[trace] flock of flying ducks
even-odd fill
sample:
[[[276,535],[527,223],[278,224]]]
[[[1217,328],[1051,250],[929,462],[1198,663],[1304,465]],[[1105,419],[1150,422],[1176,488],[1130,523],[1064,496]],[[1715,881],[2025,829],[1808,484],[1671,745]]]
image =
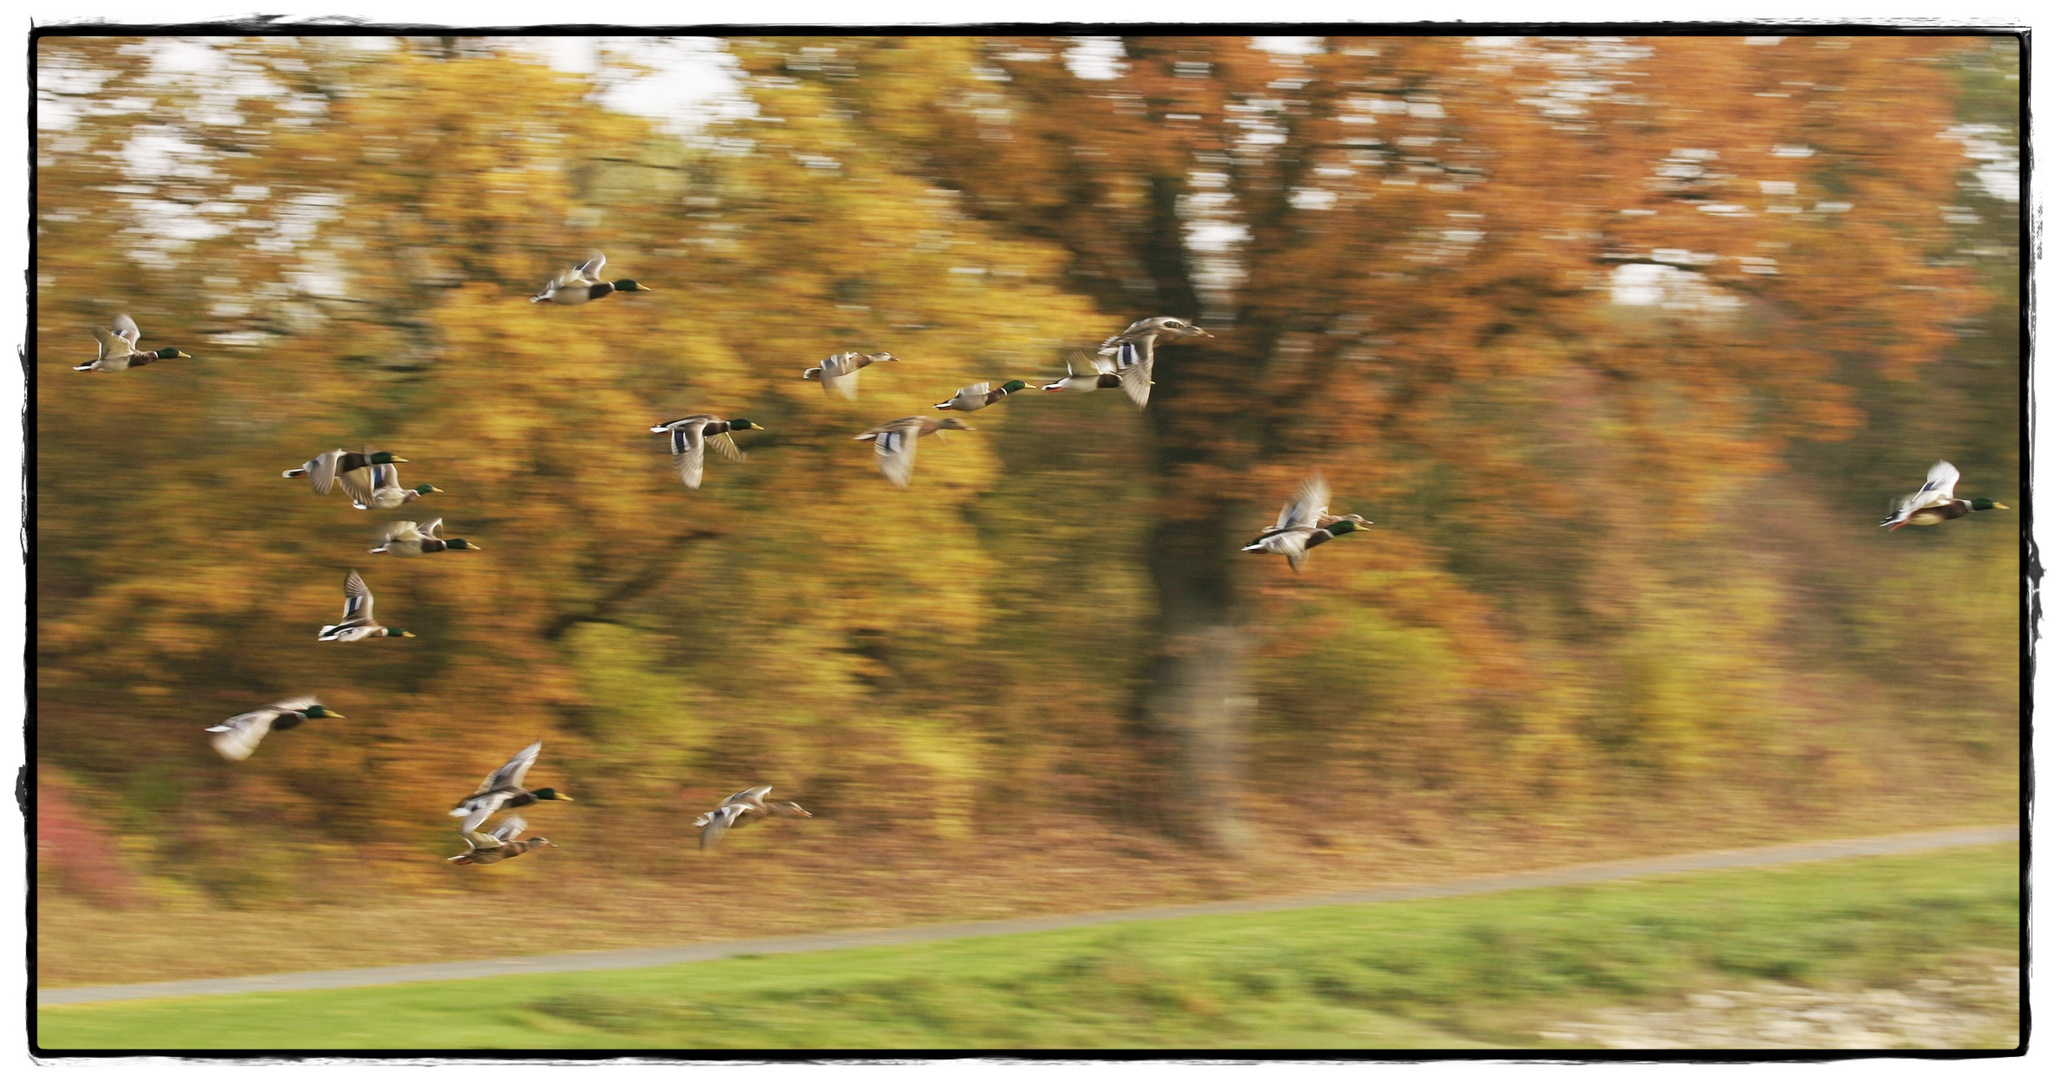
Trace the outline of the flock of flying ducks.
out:
[[[537,740],[498,768],[450,811],[468,848],[449,862],[490,865],[552,844],[543,837],[520,839],[527,823],[510,813],[488,832],[479,831],[493,816],[545,801],[574,801],[550,786],[530,790],[521,786],[543,747]],[[1139,409],[1148,405],[1156,346],[1212,334],[1177,317],[1142,318],[1101,344],[1096,356],[1067,361],[1067,377],[1041,386],[1044,392],[1084,393],[1119,387]],[[392,510],[442,490],[428,484],[401,486],[397,466],[408,460],[367,447],[363,452],[330,450],[281,475],[306,478],[317,495],[340,485],[358,510]],[[1272,524],[1241,551],[1282,555],[1297,573],[1313,548],[1373,524],[1356,514],[1331,515],[1329,485],[1318,471],[1303,481]],[[764,429],[747,419],[698,414],[651,426],[652,433],[669,434],[674,467],[689,490],[701,485],[708,446],[732,462],[745,459],[731,433]],[[206,729],[221,756],[237,762],[248,758],[268,732],[288,730],[308,720],[344,718],[309,696],[246,712]],[[915,415],[884,422],[854,437],[872,443],[880,472],[899,489],[910,487],[918,439],[947,430],[972,430],[958,418]],[[1937,461],[1920,490],[1903,499],[1880,524],[1894,531],[1904,525],[1934,525],[1978,511],[2008,508],[1989,499],[1956,499],[1957,469]],[[136,323],[124,313],[95,331],[99,355],[73,370],[117,372],[190,355],[171,347],[143,352]],[[731,826],[754,818],[813,816],[793,802],[765,802],[768,785],[735,793],[695,820],[703,850],[718,842]],[[557,275],[529,302],[580,305],[617,293],[654,291],[632,279],[600,280],[606,256],[599,254]],[[412,631],[380,625],[373,616],[373,595],[354,568],[345,576],[343,617],[319,630],[317,641],[353,642],[382,637],[414,637]],[[480,549],[475,542],[438,535],[442,520],[390,522],[371,552],[403,557]],[[803,372],[802,379],[821,382],[824,392],[856,401],[858,375],[866,366],[899,362],[891,353],[842,352]],[[933,407],[940,411],[974,413],[1027,388],[1021,379],[1000,384],[972,383]]]

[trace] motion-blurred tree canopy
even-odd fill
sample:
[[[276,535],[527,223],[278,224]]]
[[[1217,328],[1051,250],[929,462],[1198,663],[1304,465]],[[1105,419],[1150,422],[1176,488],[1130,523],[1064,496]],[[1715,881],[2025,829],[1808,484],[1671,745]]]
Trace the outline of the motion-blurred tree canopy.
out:
[[[1232,851],[1310,816],[1380,831],[1443,815],[1826,815],[1899,799],[2005,805],[2016,778],[2018,517],[2000,514],[1879,536],[1873,522],[1940,457],[1961,467],[1964,494],[2012,499],[2018,487],[2018,208],[1992,180],[2018,144],[2015,41],[1940,37],[1391,39],[753,38],[727,42],[752,109],[685,138],[607,108],[510,41],[253,38],[177,42],[46,35],[38,40],[35,492],[38,768],[139,846],[124,857],[225,893],[288,887],[310,871],[259,849],[281,835],[343,835],[392,881],[434,875],[455,842],[442,811],[517,747],[544,737],[543,772],[579,796],[592,866],[638,857],[679,833],[677,790],[776,783],[825,817],[791,842],[828,844],[837,819],[959,843],[1045,814],[1084,813]],[[922,448],[913,489],[888,488],[854,434],[980,380],[1045,382],[1134,318],[1191,317],[1217,337],[1164,349],[1147,411],[1115,395],[1018,394]],[[1374,528],[1318,550],[1303,573],[1237,552],[1314,469]],[[322,450],[370,445],[403,455],[402,480],[444,489],[401,512],[362,513],[278,474]],[[744,464],[711,459],[700,491],[683,490],[650,423],[698,412],[757,420]],[[282,696],[311,692],[350,717],[276,735],[241,766],[216,759],[198,729]],[[198,358],[85,376],[93,326],[120,312]],[[317,645],[353,566],[414,640]],[[571,308],[522,301],[592,251],[654,291]],[[484,549],[401,562],[367,554],[384,520],[437,517]],[[843,349],[893,352],[849,403],[798,375]]]

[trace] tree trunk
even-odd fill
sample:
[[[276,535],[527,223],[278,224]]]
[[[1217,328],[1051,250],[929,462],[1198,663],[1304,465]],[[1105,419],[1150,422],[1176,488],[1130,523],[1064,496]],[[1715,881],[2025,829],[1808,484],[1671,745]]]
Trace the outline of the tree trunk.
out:
[[[1251,836],[1241,802],[1247,690],[1245,671],[1246,640],[1224,551],[1228,537],[1221,512],[1203,521],[1164,521],[1156,528],[1149,556],[1159,596],[1158,632],[1151,681],[1140,705],[1147,745],[1161,756],[1153,807],[1160,828],[1178,839],[1228,852],[1246,848]]]
[[[1155,386],[1147,415],[1152,428],[1160,497],[1179,511],[1160,514],[1147,554],[1160,602],[1151,677],[1138,708],[1144,739],[1158,769],[1147,789],[1157,826],[1182,841],[1231,852],[1246,847],[1250,837],[1241,802],[1246,707],[1245,640],[1231,560],[1237,548],[1232,503],[1213,490],[1194,490],[1192,466],[1223,466],[1220,434],[1233,417],[1217,415],[1221,396],[1196,392],[1203,386],[1233,385],[1248,370],[1225,340],[1174,346],[1157,357]],[[1197,318],[1200,302],[1191,282],[1178,206],[1183,177],[1153,177],[1151,227],[1139,253],[1154,287],[1156,308],[1140,315]]]

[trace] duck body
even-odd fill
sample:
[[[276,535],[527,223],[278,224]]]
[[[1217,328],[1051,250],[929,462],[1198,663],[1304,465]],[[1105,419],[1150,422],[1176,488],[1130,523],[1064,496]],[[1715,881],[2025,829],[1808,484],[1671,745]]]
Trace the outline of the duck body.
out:
[[[521,786],[526,774],[539,755],[542,744],[539,739],[521,751],[482,781],[474,793],[461,801],[449,812],[450,816],[464,818],[459,831],[477,847],[493,847],[494,843],[478,835],[475,830],[491,816],[501,811],[528,806],[541,801],[575,801],[568,795],[548,787],[529,791]]]
[[[1011,394],[1025,389],[1026,384],[1020,380],[1012,380],[996,388],[987,382],[974,383],[962,388],[951,398],[935,405],[936,409],[966,412],[977,411],[1002,400]]]
[[[414,637],[413,632],[403,629],[386,627],[377,623],[373,616],[373,597],[358,572],[352,569],[346,577],[344,585],[346,599],[344,616],[338,624],[323,627],[317,637],[317,641],[351,642],[381,637]]]
[[[492,832],[476,839],[471,835],[463,836],[469,849],[465,853],[450,857],[447,861],[458,864],[488,865],[516,857],[539,848],[556,846],[546,838],[515,839],[526,829],[526,822],[517,815],[503,820]],[[481,839],[491,843],[480,844]]]
[[[393,522],[385,529],[379,546],[370,549],[370,553],[385,553],[400,557],[411,557],[450,550],[473,551],[481,550],[477,544],[458,538],[445,539],[435,535],[443,520],[438,518],[421,524],[410,521]]]
[[[1960,478],[1959,470],[1946,461],[1938,461],[1929,470],[1924,485],[1914,493],[1902,499],[1893,513],[1881,520],[1880,525],[1892,532],[1905,525],[1932,526],[1975,512],[2010,509],[2005,505],[1986,498],[1967,500],[1954,497],[1954,488]]]
[[[975,430],[954,417],[937,418],[922,416],[909,416],[880,424],[855,437],[855,441],[869,441],[873,443],[878,466],[887,479],[897,487],[904,489],[910,486],[916,445],[919,438],[944,430]]]
[[[1254,541],[1240,550],[1246,552],[1284,555],[1296,574],[1313,548],[1373,524],[1355,514],[1339,516],[1328,513],[1330,491],[1325,479],[1318,471],[1302,482],[1291,501],[1283,508],[1276,523],[1265,528]]]
[[[763,797],[772,789],[768,784],[732,794],[713,810],[702,814],[695,820],[694,825],[701,829],[700,846],[703,851],[717,844],[729,827],[752,815],[765,816],[808,817],[814,816],[793,802],[767,803]]]
[[[226,759],[236,761],[246,760],[269,732],[288,730],[308,720],[345,717],[324,708],[314,697],[303,697],[276,703],[268,707],[239,714],[204,730],[215,734],[211,744]]]
[[[727,460],[739,463],[748,457],[735,445],[731,432],[766,429],[745,418],[725,420],[710,414],[697,414],[651,426],[651,433],[669,434],[674,467],[687,489],[697,489],[702,481],[706,449],[711,446]]]
[[[829,356],[820,364],[803,371],[803,379],[821,381],[825,393],[837,393],[849,400],[857,400],[857,373],[863,368],[876,363],[900,361],[890,353],[864,354],[853,352],[843,352]]]
[[[1120,385],[1139,409],[1146,406],[1153,385],[1154,351],[1159,343],[1173,343],[1191,337],[1214,337],[1207,331],[1175,317],[1154,317],[1136,321],[1123,331],[1101,343],[1100,355],[1114,358],[1117,370],[1123,375]]]
[[[597,300],[617,292],[632,292],[655,291],[631,279],[623,279],[612,282],[601,281],[598,276],[606,261],[604,254],[597,254],[580,265],[559,274],[546,284],[543,292],[529,298],[530,303],[550,302],[561,305],[578,305]]]
[[[95,360],[73,367],[74,371],[120,372],[147,365],[162,360],[192,357],[176,348],[169,347],[151,351],[138,350],[140,331],[136,323],[125,313],[113,318],[107,327],[94,327],[93,332],[98,342],[98,352]]]
[[[1081,356],[1067,361],[1067,378],[1045,384],[1040,388],[1046,392],[1090,393],[1098,389],[1113,388],[1122,386],[1122,377],[1118,372],[1116,360],[1110,358]],[[1088,369],[1080,372],[1081,362]]]

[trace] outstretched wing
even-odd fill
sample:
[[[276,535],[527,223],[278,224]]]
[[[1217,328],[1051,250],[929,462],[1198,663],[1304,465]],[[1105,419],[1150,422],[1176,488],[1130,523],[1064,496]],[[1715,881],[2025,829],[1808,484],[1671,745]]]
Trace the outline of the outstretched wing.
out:
[[[140,330],[131,317],[125,314],[118,314],[111,320],[110,329],[114,335],[126,341],[131,348],[137,347],[140,339]]]
[[[514,839],[526,829],[526,822],[517,815],[506,818],[495,828],[488,835],[495,839],[505,843]]]
[[[885,477],[897,487],[905,489],[910,486],[920,428],[919,418],[905,418],[882,427],[873,439],[878,466]]]
[[[226,759],[233,761],[244,761],[253,753],[280,714],[278,708],[266,708],[237,715],[207,730],[216,733],[211,745]]]
[[[697,489],[701,484],[703,472],[706,440],[703,433],[704,421],[697,417],[671,428],[673,464],[685,486],[689,489]]]
[[[336,478],[337,467],[343,454],[342,449],[338,448],[321,454],[304,463],[303,468],[313,490],[318,494],[328,494]]]
[[[592,284],[600,283],[599,275],[606,261],[605,255],[601,253],[595,253],[592,257],[569,273],[575,275],[572,280]]]
[[[1140,351],[1134,344],[1122,344],[1117,352],[1116,367],[1120,373],[1122,390],[1138,408],[1146,407],[1149,399],[1154,365],[1154,354],[1147,341]]]
[[[705,443],[713,448],[727,460],[731,462],[741,462],[748,456],[737,447],[730,432],[721,432],[705,439]]]
[[[727,830],[744,811],[744,807],[733,804],[725,804],[706,815],[700,836],[700,846],[703,851],[718,843]]]
[[[1292,500],[1282,510],[1273,531],[1304,527],[1311,528],[1316,526],[1320,518],[1327,510],[1330,498],[1330,489],[1321,472],[1316,472],[1301,482]]]
[[[424,531],[414,521],[396,521],[388,524],[383,531],[381,536],[382,542],[391,542],[397,540],[416,540],[424,538]]]
[[[349,624],[355,621],[370,622],[372,617],[373,603],[373,596],[357,571],[352,568],[346,577],[344,588],[346,596],[343,624]]]
[[[1917,508],[1949,502],[1954,498],[1954,488],[1960,478],[1959,471],[1947,461],[1938,461],[1930,469],[1923,487],[1915,494]]]
[[[357,508],[368,509],[372,504],[374,493],[383,486],[397,486],[397,467],[388,463],[344,471],[337,478]]]
[[[539,739],[525,748],[481,782],[474,795],[482,794],[504,787],[519,786],[539,755],[542,743]]]

